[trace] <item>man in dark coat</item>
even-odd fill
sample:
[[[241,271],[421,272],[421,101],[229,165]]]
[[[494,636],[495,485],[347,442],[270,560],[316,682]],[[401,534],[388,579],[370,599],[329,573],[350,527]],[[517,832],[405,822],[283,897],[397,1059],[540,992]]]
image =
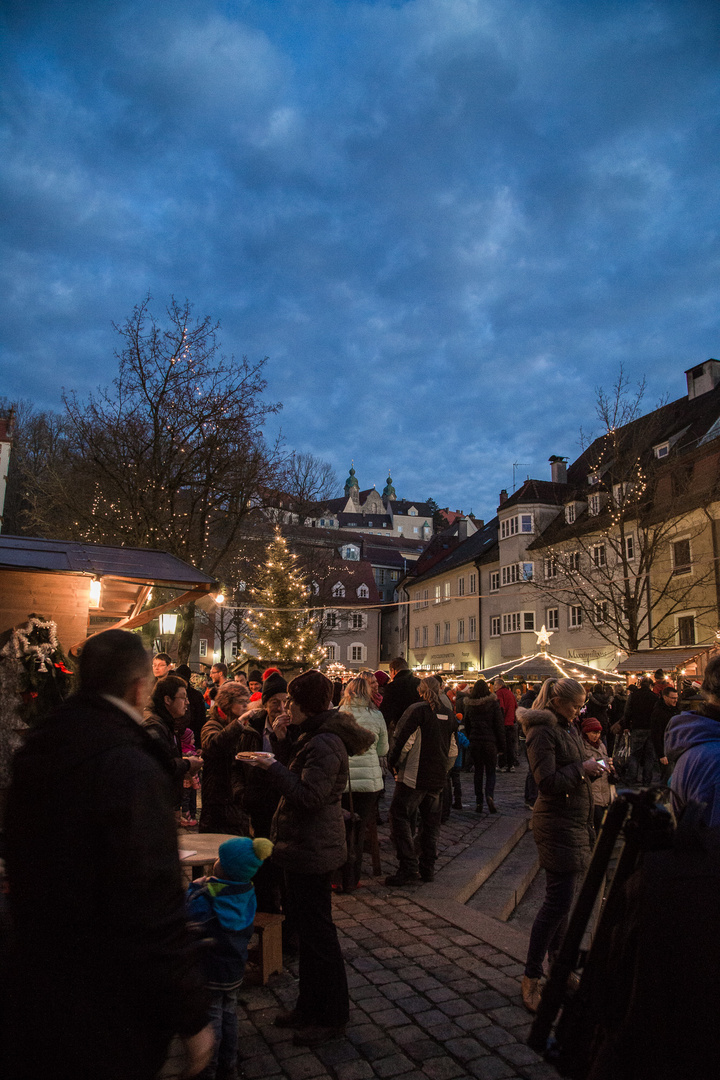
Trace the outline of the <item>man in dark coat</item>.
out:
[[[655,706],[650,718],[651,728],[651,737],[656,758],[659,762],[661,783],[666,785],[672,771],[664,747],[665,732],[671,719],[679,713],[678,700],[678,691],[674,686],[667,684],[663,686],[661,695]]]
[[[397,727],[395,742],[388,755],[388,765],[396,774],[396,784],[389,813],[392,837],[398,857],[398,872],[386,878],[385,885],[398,887],[410,882],[434,880],[434,866],[437,855],[437,842],[441,821],[441,796],[450,764],[449,755],[453,733],[458,729],[457,718],[442,705],[439,682],[430,676],[420,683],[420,701],[410,706],[403,715]],[[417,814],[421,823],[418,839],[420,854],[416,852],[412,824]]]
[[[627,768],[626,781],[632,783],[640,779],[643,785],[651,784],[655,757],[651,735],[651,717],[658,700],[657,694],[653,694],[651,681],[644,677],[635,691],[628,696],[622,723],[624,728],[630,730],[631,750]]]
[[[519,700],[518,705],[523,708],[531,708],[538,694],[538,689],[535,685],[528,683],[524,693]]]
[[[16,756],[6,815],[7,867],[15,945],[5,977],[11,989],[9,1015],[2,1041],[9,1052],[8,1080],[71,1080],[151,1080],[161,1067],[174,1032],[184,1038],[189,1060],[188,1076],[196,1074],[208,1062],[212,1046],[201,967],[186,928],[183,891],[172,807],[173,760],[163,744],[144,731],[139,710],[147,697],[151,665],[138,636],[113,629],[90,639],[83,648],[79,666],[80,690],[30,735]]]
[[[392,735],[397,722],[409,706],[421,700],[417,690],[420,680],[412,674],[405,660],[401,657],[396,657],[389,662],[389,669],[391,676],[391,681],[385,686],[382,701],[379,707],[386,722],[389,734]]]

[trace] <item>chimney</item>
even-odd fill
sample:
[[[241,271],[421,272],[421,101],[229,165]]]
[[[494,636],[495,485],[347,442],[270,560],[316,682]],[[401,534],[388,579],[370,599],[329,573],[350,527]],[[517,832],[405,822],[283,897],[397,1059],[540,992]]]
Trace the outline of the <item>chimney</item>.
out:
[[[567,483],[567,459],[553,454],[549,459],[551,466],[551,479],[553,483]]]
[[[468,537],[477,532],[477,522],[473,519],[466,516],[460,516],[458,519],[458,538],[461,542],[468,539]]]
[[[502,505],[508,498],[508,494],[506,489],[501,489],[499,496],[499,505]]]
[[[720,382],[720,362],[712,357],[700,365],[685,371],[687,381],[688,399],[692,400],[714,389]]]

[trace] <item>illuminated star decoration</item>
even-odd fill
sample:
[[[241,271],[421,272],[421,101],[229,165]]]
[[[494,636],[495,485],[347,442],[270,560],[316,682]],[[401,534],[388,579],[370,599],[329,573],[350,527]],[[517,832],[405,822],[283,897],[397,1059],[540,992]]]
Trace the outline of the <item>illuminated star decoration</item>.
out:
[[[543,624],[540,631],[535,631],[537,641],[536,642],[537,646],[541,648],[542,651],[546,651],[550,642],[550,638],[555,631],[547,631],[545,624]]]

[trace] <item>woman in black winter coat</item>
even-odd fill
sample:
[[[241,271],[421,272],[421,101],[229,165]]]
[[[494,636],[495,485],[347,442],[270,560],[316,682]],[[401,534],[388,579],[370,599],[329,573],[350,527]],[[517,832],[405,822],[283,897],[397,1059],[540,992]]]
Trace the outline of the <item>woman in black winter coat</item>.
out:
[[[546,679],[532,710],[519,710],[519,717],[525,731],[527,756],[539,793],[533,809],[532,827],[541,865],[546,873],[546,895],[532,928],[522,987],[523,1002],[530,1011],[536,1012],[540,999],[539,983],[546,954],[553,960],[563,938],[577,886],[589,860],[594,839],[591,779],[602,775],[603,767],[585,751],[579,728],[573,723],[584,703],[585,692],[581,684],[571,679]]]
[[[483,779],[485,779],[485,795],[490,813],[497,813],[494,798],[498,753],[505,750],[505,734],[503,710],[495,694],[491,692],[486,682],[481,679],[476,682],[466,699],[464,717],[465,733],[470,743],[470,751],[474,768],[474,786],[476,801],[476,812],[481,813],[483,809]]]
[[[286,915],[299,939],[299,977],[297,1005],[291,1010],[277,1015],[273,1023],[279,1027],[296,1029],[294,1044],[311,1047],[342,1035],[349,1016],[349,996],[343,959],[332,916],[331,884],[333,873],[347,860],[346,835],[341,799],[348,780],[348,755],[364,753],[374,742],[374,734],[359,726],[351,715],[331,708],[333,684],[321,671],[309,670],[293,679],[288,686],[288,715],[298,733],[287,767],[270,755],[252,754],[246,763],[266,769],[265,778],[282,796],[273,820],[274,862],[283,870],[285,882]]]

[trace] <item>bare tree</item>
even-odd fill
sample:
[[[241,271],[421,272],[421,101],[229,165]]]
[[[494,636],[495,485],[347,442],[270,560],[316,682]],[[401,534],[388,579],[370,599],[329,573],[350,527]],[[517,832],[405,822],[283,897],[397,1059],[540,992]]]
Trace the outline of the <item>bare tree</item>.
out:
[[[692,471],[683,457],[665,464],[652,451],[668,430],[670,407],[663,404],[645,416],[640,413],[645,390],[644,380],[633,391],[621,367],[611,391],[596,390],[596,411],[604,432],[587,446],[579,462],[582,472],[593,481],[571,504],[570,521],[548,531],[553,540],[535,547],[544,547],[544,572],[531,583],[548,598],[581,609],[583,623],[589,624],[602,639],[629,652],[675,642],[673,615],[692,605],[696,612],[713,610],[714,600],[707,587],[715,578],[714,562],[690,568],[690,557],[670,553],[680,534],[683,553],[710,527],[692,483]]]
[[[120,338],[118,374],[111,389],[103,389],[81,402],[73,391],[65,396],[65,428],[68,462],[51,490],[44,486],[34,512],[37,523],[55,523],[50,534],[114,544],[165,549],[209,573],[219,574],[235,549],[244,523],[263,490],[275,488],[280,457],[278,446],[267,446],[262,431],[264,420],[281,407],[265,400],[264,360],[253,364],[222,356],[216,334],[219,326],[209,318],[193,319],[190,303],[171,300],[162,323],[152,314],[148,296],[121,326],[113,326]],[[179,650],[181,659],[188,658],[195,607],[182,608],[183,622]]]
[[[64,416],[51,411],[38,411],[29,400],[10,401],[4,397],[0,402],[0,413],[8,414],[12,410],[14,417],[14,428],[8,472],[3,528],[6,533],[22,535],[53,535],[48,530],[51,524],[43,513],[49,495],[58,490],[59,478],[67,473],[69,464],[67,438],[67,425]],[[58,508],[52,519],[52,528],[57,529],[59,513],[64,523],[68,521],[67,508]]]
[[[291,512],[298,515],[299,523],[304,524],[314,504],[333,497],[338,489],[338,479],[331,465],[312,454],[293,452],[287,460],[283,478],[283,485],[289,500]]]

